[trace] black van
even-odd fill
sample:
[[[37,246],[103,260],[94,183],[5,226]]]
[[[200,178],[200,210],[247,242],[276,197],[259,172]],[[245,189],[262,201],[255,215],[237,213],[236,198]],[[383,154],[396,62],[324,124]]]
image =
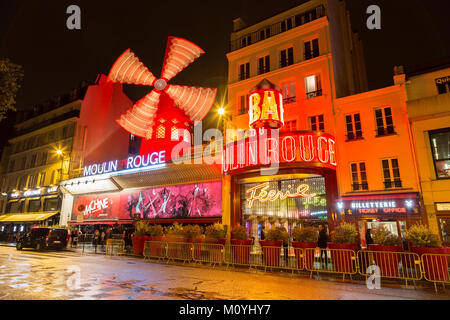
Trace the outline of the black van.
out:
[[[60,250],[67,247],[68,241],[68,232],[66,229],[46,228],[33,228],[31,231],[23,235],[18,241],[16,245],[16,250],[21,250],[24,248],[33,248],[39,251],[45,249],[55,249]]]

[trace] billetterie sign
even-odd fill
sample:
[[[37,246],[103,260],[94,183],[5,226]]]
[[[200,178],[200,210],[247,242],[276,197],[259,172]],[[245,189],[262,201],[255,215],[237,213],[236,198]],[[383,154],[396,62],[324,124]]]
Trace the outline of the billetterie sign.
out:
[[[128,158],[122,162],[115,160],[98,164],[94,164],[90,165],[84,167],[84,176],[91,176],[104,174],[118,172],[126,170],[137,169],[141,168],[143,169],[147,167],[149,168],[156,165],[163,164],[166,162],[166,151],[161,151],[145,155],[140,155]]]

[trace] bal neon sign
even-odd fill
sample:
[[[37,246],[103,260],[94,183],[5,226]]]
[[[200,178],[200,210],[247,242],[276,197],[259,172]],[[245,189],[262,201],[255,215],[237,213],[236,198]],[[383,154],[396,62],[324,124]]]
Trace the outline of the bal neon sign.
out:
[[[227,145],[223,153],[223,162],[222,169],[225,174],[236,170],[254,166],[264,166],[273,164],[302,162],[305,163],[315,163],[321,166],[336,169],[337,164],[336,155],[336,146],[335,139],[330,135],[322,133],[305,131],[282,133],[278,136],[256,135],[256,130],[253,130],[254,134],[247,138]]]
[[[249,97],[249,124],[251,128],[269,127],[272,128],[280,128],[284,126],[283,113],[284,113],[283,106],[283,97],[281,92],[275,89],[261,89],[252,93]]]
[[[269,183],[263,183],[247,190],[247,193],[250,193],[250,197],[247,199],[249,208],[252,208],[254,201],[266,202],[268,201],[272,202],[278,200],[285,200],[289,198],[293,199],[296,198],[313,198],[317,196],[317,194],[307,194],[310,189],[310,185],[304,184],[300,185],[296,188],[295,193],[291,193],[292,186],[289,186],[287,191],[284,192],[275,190],[273,189],[269,190],[270,186]],[[257,194],[258,190],[260,192]]]
[[[153,166],[164,164],[166,161],[166,151],[159,151],[161,152],[156,152],[146,155],[140,155],[133,157],[129,157],[122,166],[122,168],[119,168],[119,161],[116,160],[114,161],[105,162],[101,164],[95,164],[84,167],[84,176],[89,176],[105,174],[114,172],[118,172],[120,170],[127,170],[143,168],[150,168]]]

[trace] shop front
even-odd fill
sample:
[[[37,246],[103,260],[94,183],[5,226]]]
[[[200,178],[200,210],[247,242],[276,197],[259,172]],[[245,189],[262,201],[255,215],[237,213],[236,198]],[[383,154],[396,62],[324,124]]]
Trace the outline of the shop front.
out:
[[[274,137],[259,136],[257,143],[251,143],[251,137],[227,146],[224,168],[224,174],[231,178],[231,227],[238,225],[246,226],[249,231],[250,236],[256,240],[261,239],[262,231],[267,230],[273,225],[284,227],[290,234],[292,229],[298,226],[306,227],[311,226],[316,227],[320,224],[328,226],[332,230],[337,217],[335,206],[335,199],[337,198],[335,148],[334,138],[328,134],[306,131],[296,131],[298,132],[280,133],[276,140]],[[265,164],[261,164],[259,157],[260,152],[268,153],[261,158],[267,158]],[[245,150],[242,161],[237,161],[241,150]],[[251,159],[253,154],[258,154],[258,159]]]
[[[360,233],[362,246],[366,247],[365,235],[367,228],[372,230],[378,227],[383,227],[400,238],[405,239],[406,232],[409,227],[415,224],[421,223],[422,219],[420,208],[419,193],[399,193],[397,194],[363,195],[343,197],[338,200],[337,206],[341,216],[344,217],[345,221],[353,223],[357,226]]]
[[[80,227],[84,233],[90,233],[97,229],[111,227],[121,230],[132,227],[133,221],[137,218],[153,224],[171,224],[175,222],[186,224],[192,223],[209,224],[222,221],[222,185],[219,167],[202,165],[178,165],[171,163],[156,163],[136,168],[121,169],[117,168],[105,174],[97,174],[94,167],[94,174],[86,168],[84,177],[62,182],[61,186],[64,192],[62,223]]]
[[[18,235],[25,233],[35,226],[51,226],[59,224],[61,199],[58,186],[50,186],[48,187],[18,192],[13,192],[8,194],[8,201],[6,207],[6,214],[0,217],[0,241],[14,242]]]
[[[450,202],[445,202],[447,203],[437,203],[435,204],[436,208],[436,217],[437,217],[440,234],[442,241],[445,246],[450,246]]]

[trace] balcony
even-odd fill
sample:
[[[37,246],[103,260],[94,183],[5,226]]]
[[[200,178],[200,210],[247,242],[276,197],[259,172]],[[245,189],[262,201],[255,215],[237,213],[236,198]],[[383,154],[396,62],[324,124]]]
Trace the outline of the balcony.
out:
[[[346,136],[346,142],[362,140],[364,139],[361,131],[355,133],[353,132],[349,132]]]
[[[368,185],[368,183],[366,182],[362,182],[364,183],[358,184],[356,183],[352,184],[352,189],[354,192],[359,191],[365,191],[369,190]]]
[[[250,73],[248,72],[242,72],[244,73],[240,73],[239,76],[239,81],[242,81],[250,78]]]
[[[402,188],[402,181],[399,179],[395,179],[393,180],[386,180],[384,181],[384,185],[385,189],[395,189]]]
[[[286,106],[286,104],[295,103],[296,101],[296,97],[294,96],[292,97],[288,97],[283,99],[283,102]]]
[[[280,68],[283,68],[294,64],[293,58],[289,58],[285,59],[280,59]]]
[[[268,26],[261,28],[254,32],[245,35],[237,39],[230,42],[230,52],[235,51],[255,43],[262,41],[266,39],[300,26],[323,17],[326,16],[326,12],[325,7],[321,5],[309,11],[305,12]],[[286,21],[290,21],[290,23],[286,23]]]
[[[319,90],[306,93],[306,99],[309,99],[317,97],[322,96],[322,89]]]
[[[376,133],[376,137],[382,137],[391,135],[395,135],[396,134],[395,127],[393,126],[388,126],[386,127],[381,127],[377,128]]]
[[[305,51],[304,56],[304,60],[309,60],[320,56],[320,54],[319,50],[314,50],[310,51]]]
[[[258,70],[258,75],[260,75],[270,72],[270,66],[265,66],[263,67],[259,67]]]

